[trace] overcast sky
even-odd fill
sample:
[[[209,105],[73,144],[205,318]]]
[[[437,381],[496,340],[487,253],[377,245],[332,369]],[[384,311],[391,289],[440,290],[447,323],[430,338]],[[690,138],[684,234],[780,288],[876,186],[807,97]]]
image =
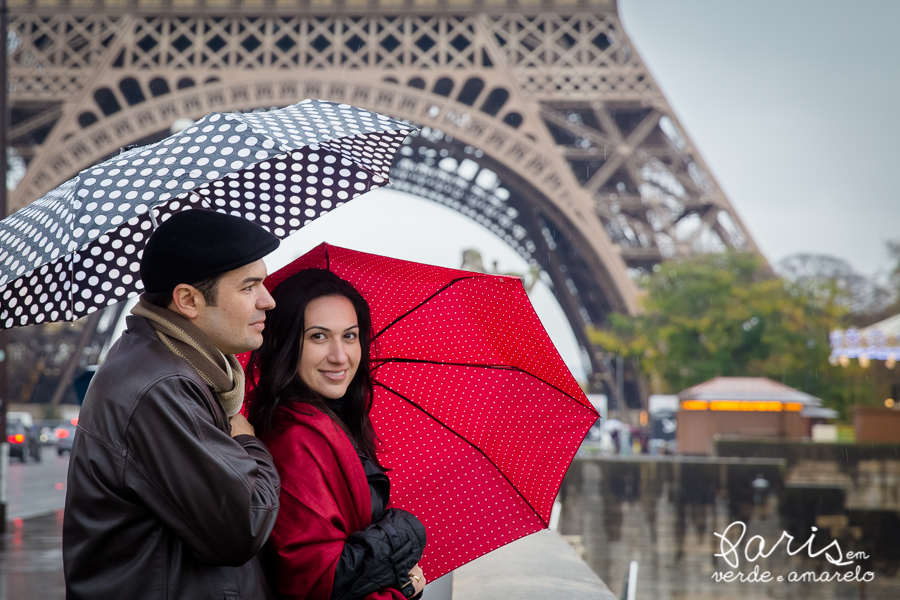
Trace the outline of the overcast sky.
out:
[[[900,203],[897,190],[900,131],[897,109],[900,104],[900,3],[892,0],[755,0],[751,2],[713,0],[619,0],[620,16],[628,34],[708,165],[766,256],[773,262],[798,251],[830,254],[846,259],[858,270],[868,275],[889,267],[884,241],[900,239]]]

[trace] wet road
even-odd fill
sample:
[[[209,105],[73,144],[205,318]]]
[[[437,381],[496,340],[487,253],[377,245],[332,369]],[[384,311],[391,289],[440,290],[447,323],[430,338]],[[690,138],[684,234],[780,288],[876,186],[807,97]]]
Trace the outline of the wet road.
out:
[[[69,461],[68,455],[59,458],[54,447],[43,448],[41,462],[20,463],[17,459],[11,459],[9,467],[8,502],[8,518],[13,519],[44,515],[64,507],[66,475]]]
[[[9,523],[8,532],[0,537],[0,600],[24,600],[28,599],[53,600],[63,600],[65,593],[62,565],[61,541],[63,512],[61,509],[52,514],[28,519],[15,518]]]
[[[55,448],[44,448],[41,462],[22,463],[15,459],[11,460],[9,467],[8,498],[8,532],[0,537],[0,600],[38,599],[45,600],[61,600],[65,597],[61,547],[62,521],[68,456],[58,457]]]

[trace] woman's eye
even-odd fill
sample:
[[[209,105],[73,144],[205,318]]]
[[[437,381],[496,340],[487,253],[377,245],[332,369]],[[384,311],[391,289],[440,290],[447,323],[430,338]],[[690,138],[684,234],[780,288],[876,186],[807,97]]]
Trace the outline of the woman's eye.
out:
[[[347,333],[345,336],[346,339],[351,340],[356,340],[358,336],[356,333]]]

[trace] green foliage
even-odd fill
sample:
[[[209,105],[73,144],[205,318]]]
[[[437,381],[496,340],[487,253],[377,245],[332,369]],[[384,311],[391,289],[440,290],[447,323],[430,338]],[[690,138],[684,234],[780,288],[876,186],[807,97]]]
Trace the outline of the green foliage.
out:
[[[644,313],[635,318],[613,313],[606,328],[589,332],[594,342],[610,351],[638,359],[656,391],[674,393],[717,376],[765,376],[820,397],[841,411],[848,401],[847,371],[829,365],[829,333],[847,310],[848,301],[842,288],[825,281],[813,288],[794,284],[774,276],[760,257],[752,254],[728,253],[694,256],[664,263],[640,282],[646,294],[643,300]]]

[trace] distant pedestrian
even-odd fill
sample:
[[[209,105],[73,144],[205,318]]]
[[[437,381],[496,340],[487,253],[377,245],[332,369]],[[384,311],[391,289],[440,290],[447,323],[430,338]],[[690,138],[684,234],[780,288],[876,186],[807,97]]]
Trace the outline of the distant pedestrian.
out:
[[[756,478],[750,483],[753,491],[753,503],[756,505],[762,505],[766,503],[770,486],[770,482],[764,478],[762,474],[757,474]]]
[[[176,214],[160,225],[147,242],[140,270],[146,291],[128,319],[128,328],[94,376],[82,407],[70,463],[63,532],[63,554],[67,596],[70,600],[111,598],[224,599],[260,599],[272,597],[256,555],[268,538],[278,511],[279,479],[268,452],[240,413],[244,391],[243,371],[234,354],[256,349],[261,344],[266,310],[275,306],[263,283],[267,270],[261,258],[279,246],[277,238],[249,221],[211,211],[191,210]]]

